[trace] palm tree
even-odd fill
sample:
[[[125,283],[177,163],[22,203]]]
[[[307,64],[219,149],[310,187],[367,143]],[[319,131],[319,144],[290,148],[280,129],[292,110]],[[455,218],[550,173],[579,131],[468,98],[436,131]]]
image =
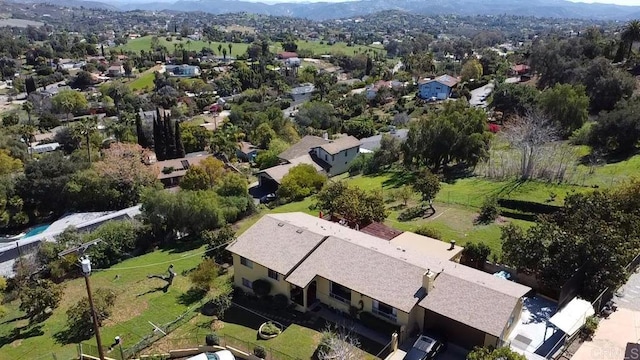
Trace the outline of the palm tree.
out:
[[[189,38],[186,42],[187,46],[187,49],[190,50],[190,46],[192,42],[191,41]]]
[[[223,61],[224,59],[226,62],[227,50],[228,49],[224,48],[222,50],[223,57]]]
[[[631,57],[630,56],[632,51],[633,43],[640,40],[640,20],[633,20],[626,24],[621,36],[622,41],[627,45],[627,58]]]
[[[229,52],[229,56],[233,57],[232,56],[232,43],[229,43],[228,46]]]
[[[222,44],[218,44],[217,50],[218,48],[218,54],[222,54]]]
[[[74,135],[78,138],[83,138],[86,142],[88,158],[89,163],[91,163],[91,158],[90,139],[91,135],[97,130],[97,124],[98,120],[96,116],[92,116],[84,119],[74,124],[73,131]]]

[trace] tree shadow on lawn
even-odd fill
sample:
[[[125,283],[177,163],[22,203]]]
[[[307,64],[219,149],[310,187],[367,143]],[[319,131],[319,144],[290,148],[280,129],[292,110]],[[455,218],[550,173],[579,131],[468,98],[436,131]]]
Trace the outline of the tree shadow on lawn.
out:
[[[179,295],[178,299],[178,303],[187,306],[189,306],[203,299],[207,292],[197,288],[192,287],[188,290],[180,295]]]
[[[62,330],[58,332],[53,335],[54,340],[61,345],[76,344],[89,339],[94,335],[92,335],[93,331],[91,330],[84,330],[88,333],[83,333],[79,328],[75,327],[73,328],[69,328]],[[87,334],[90,332],[92,334]]]
[[[382,182],[383,187],[388,188],[386,187],[393,188],[398,188],[405,185],[409,185],[413,183],[415,179],[416,175],[412,172],[406,171],[394,171],[390,172],[387,172],[387,174],[390,174],[390,177]],[[378,174],[371,176],[373,177],[381,175],[384,175],[384,173]]]
[[[173,254],[182,253],[194,250],[200,248],[204,243],[201,238],[197,238],[193,236],[189,236],[187,237],[159,247],[159,250]]]
[[[628,160],[637,155],[640,154],[640,151],[637,150],[629,153],[609,153],[605,154],[592,152],[584,156],[579,159],[579,164],[587,166],[603,166],[609,164],[614,164]]]
[[[14,341],[21,340],[33,337],[40,336],[44,335],[44,331],[42,330],[43,324],[37,324],[39,325],[31,326],[17,327],[7,334],[0,336],[0,348],[6,345],[13,343]]]
[[[15,322],[28,319],[29,318],[28,315],[23,315],[23,316],[12,318],[14,319],[9,319],[4,321],[0,323],[0,325],[9,324],[7,323]]]

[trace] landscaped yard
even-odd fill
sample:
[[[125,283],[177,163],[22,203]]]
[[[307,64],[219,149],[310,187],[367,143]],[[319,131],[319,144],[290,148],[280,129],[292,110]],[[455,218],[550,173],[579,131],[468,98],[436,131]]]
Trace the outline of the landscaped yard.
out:
[[[154,82],[155,76],[154,72],[147,72],[140,75],[134,80],[127,83],[127,84],[132,91],[137,91],[141,90],[150,89],[150,90],[154,88]]]
[[[92,292],[100,288],[109,288],[115,290],[117,297],[111,316],[101,329],[103,345],[108,346],[117,335],[123,339],[125,348],[134,344],[153,330],[149,322],[160,325],[170,322],[193,306],[184,294],[191,286],[190,280],[181,273],[195,267],[201,260],[202,246],[190,249],[177,248],[157,251],[125,261],[105,271],[94,271],[91,277]],[[51,359],[54,353],[58,359],[70,359],[77,355],[76,344],[56,340],[56,335],[66,329],[66,310],[86,295],[84,280],[79,278],[67,282],[62,302],[49,318],[41,324],[14,334],[14,328],[27,325],[27,320],[18,320],[23,314],[17,309],[18,301],[7,304],[8,312],[0,326],[0,359]],[[178,275],[165,294],[161,290],[165,282],[158,279],[147,279],[147,274],[166,274],[169,263],[173,263]],[[95,344],[94,337],[86,342]]]

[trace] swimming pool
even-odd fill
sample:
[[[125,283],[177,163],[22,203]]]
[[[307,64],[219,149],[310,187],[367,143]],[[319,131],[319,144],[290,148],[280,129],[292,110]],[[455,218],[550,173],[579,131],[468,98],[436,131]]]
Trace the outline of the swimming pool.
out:
[[[45,231],[50,225],[51,224],[43,224],[30,229],[23,237],[23,239],[37,235]]]

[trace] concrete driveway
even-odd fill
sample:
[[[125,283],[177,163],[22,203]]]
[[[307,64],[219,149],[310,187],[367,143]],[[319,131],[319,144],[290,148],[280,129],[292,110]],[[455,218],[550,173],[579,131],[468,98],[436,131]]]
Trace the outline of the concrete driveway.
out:
[[[469,351],[461,347],[451,343],[448,343],[447,350],[437,355],[436,358],[438,360],[466,360],[467,355]],[[396,352],[388,356],[385,360],[402,360],[407,353],[411,348],[417,339],[417,335],[407,340],[401,344]]]

